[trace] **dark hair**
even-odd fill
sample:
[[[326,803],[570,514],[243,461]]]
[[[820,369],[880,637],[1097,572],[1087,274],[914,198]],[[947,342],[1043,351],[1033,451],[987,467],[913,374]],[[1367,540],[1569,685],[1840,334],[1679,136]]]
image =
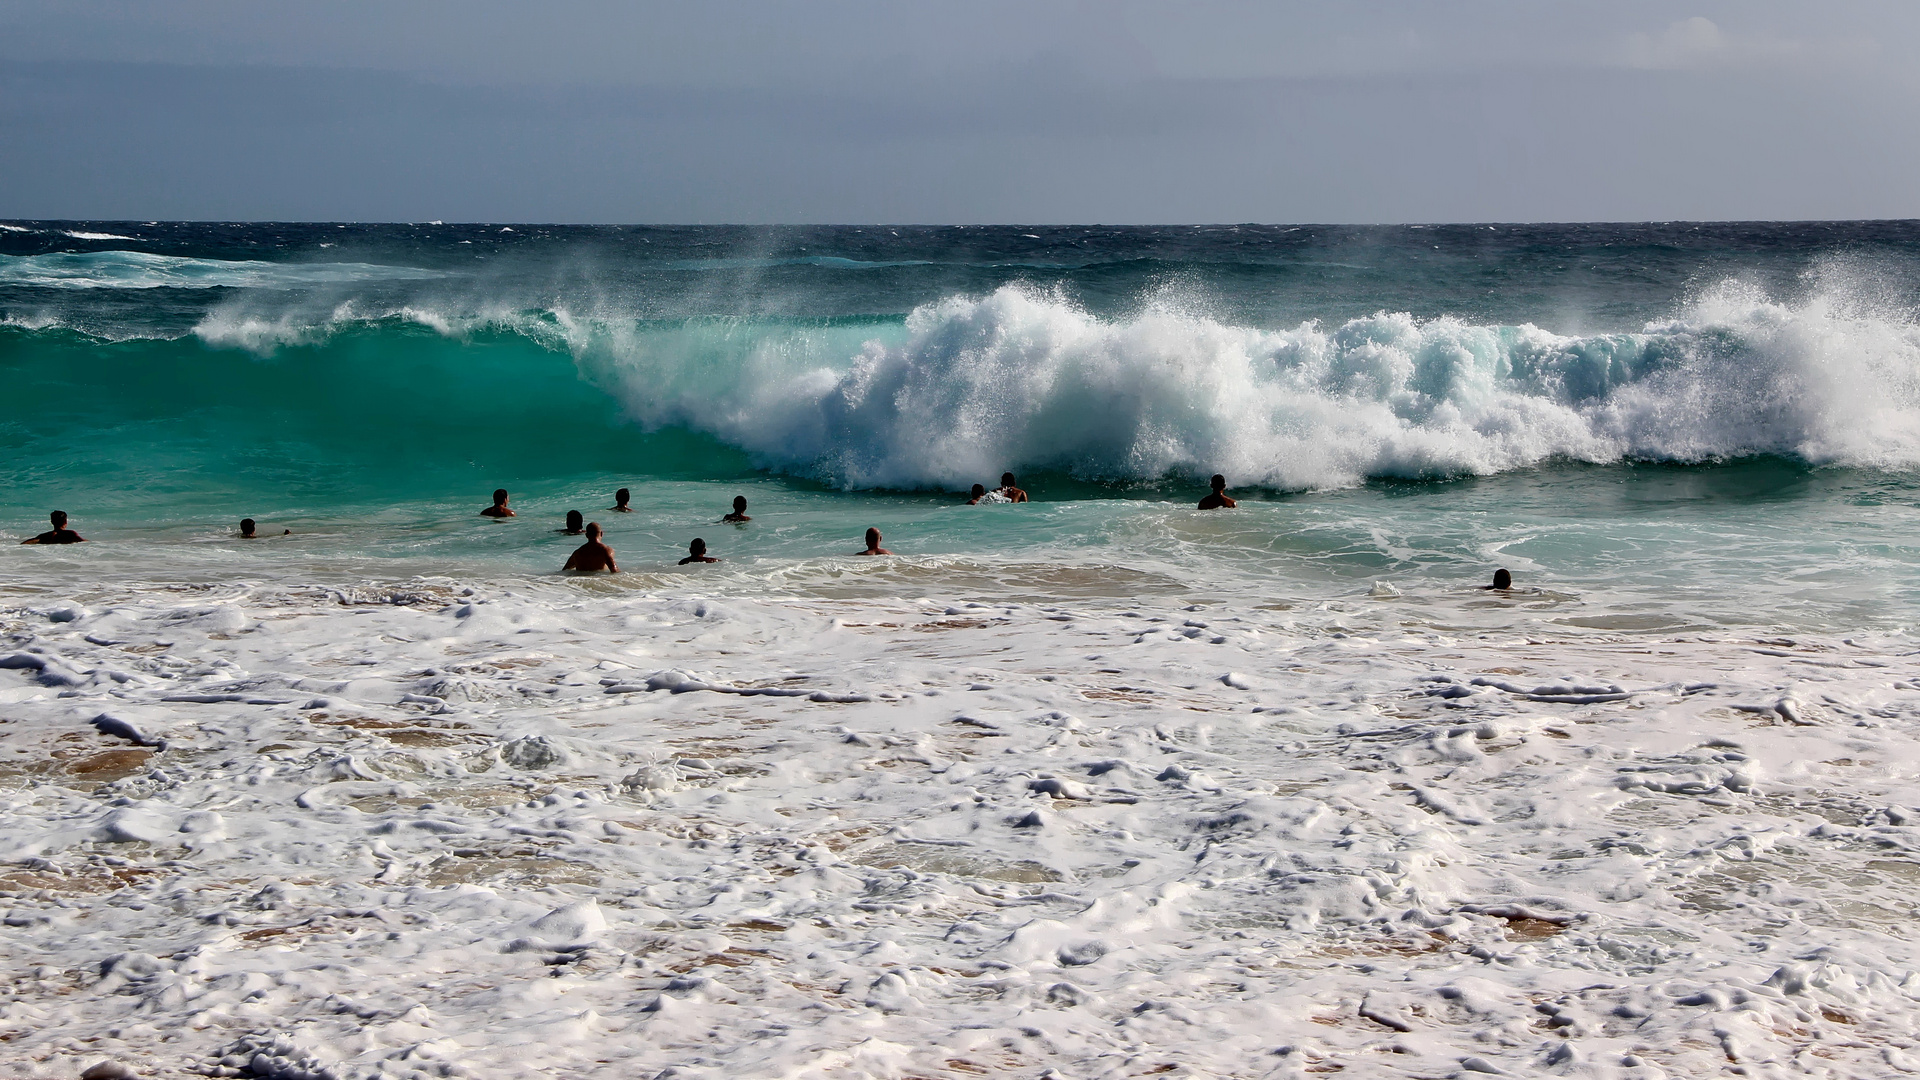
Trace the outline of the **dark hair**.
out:
[[[880,531],[875,527],[869,527],[866,531],[865,537],[870,545],[876,542],[881,538]]]
[[[691,541],[689,547],[690,553],[697,556],[704,555],[706,548],[706,542],[701,538],[696,538]]]
[[[977,483],[972,486],[970,493],[972,497],[979,497],[985,495],[985,489],[983,485]]]
[[[502,488],[494,490],[493,498],[496,505],[505,501],[508,497],[508,493],[507,489]]]
[[[1511,587],[1512,582],[1511,575],[1507,569],[1502,568],[1495,571],[1493,579],[1493,587],[1497,589],[1506,589]]]
[[[243,533],[247,533],[255,531],[256,527],[256,523],[254,519],[246,518],[240,522],[240,528]]]
[[[626,502],[630,497],[630,490],[624,487],[617,490],[615,494],[616,502]]]
[[[50,513],[50,522],[56,526],[56,528],[65,526],[68,517],[67,513],[61,510],[55,510]]]
[[[583,515],[579,510],[569,510],[566,515],[566,525],[569,530],[577,530],[582,527]]]
[[[1003,486],[1017,486],[1015,475],[1010,472],[1005,472],[1001,478]]]
[[[1211,487],[1215,490],[1223,490],[1226,485],[1225,477],[1221,474],[1214,474],[1211,478]]]
[[[736,495],[732,501],[736,511],[745,509],[747,502],[746,498],[743,496]]]

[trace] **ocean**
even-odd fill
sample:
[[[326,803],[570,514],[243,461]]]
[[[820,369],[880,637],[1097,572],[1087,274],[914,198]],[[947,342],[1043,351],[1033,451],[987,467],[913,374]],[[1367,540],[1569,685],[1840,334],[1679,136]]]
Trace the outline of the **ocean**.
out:
[[[1920,573],[1920,222],[1114,227],[798,227],[108,222],[0,221],[0,542],[29,538],[60,508],[89,544],[0,547],[0,875],[15,988],[0,1018],[0,1056],[30,1076],[67,1076],[100,1060],[232,1076],[1058,1076],[1523,1073],[1864,1075],[1920,1067],[1920,959],[1911,886],[1920,879]],[[568,510],[605,526],[621,575],[566,577]],[[967,507],[964,492],[1012,471],[1032,502]],[[1194,510],[1216,472],[1240,506]],[[496,486],[509,489],[516,520],[478,518]],[[851,558],[872,525],[896,557]],[[677,566],[695,536],[724,562]],[[739,495],[753,521],[719,522]]]

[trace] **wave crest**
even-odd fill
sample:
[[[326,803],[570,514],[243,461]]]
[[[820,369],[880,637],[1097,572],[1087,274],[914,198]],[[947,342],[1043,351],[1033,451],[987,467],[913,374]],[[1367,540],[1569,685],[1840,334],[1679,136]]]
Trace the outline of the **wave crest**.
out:
[[[564,319],[562,329],[583,368],[622,395],[631,414],[649,426],[685,424],[748,450],[766,465],[852,487],[961,487],[1011,468],[1054,468],[1092,479],[1131,480],[1225,472],[1236,482],[1300,489],[1349,485],[1370,477],[1416,478],[1495,473],[1557,459],[1607,462],[1630,458],[1692,462],[1779,453],[1815,463],[1906,469],[1920,466],[1920,332],[1908,321],[1853,312],[1827,297],[1788,307],[1731,283],[1698,300],[1681,316],[1634,333],[1564,337],[1531,325],[1493,326],[1385,313],[1327,328],[1313,322],[1280,332],[1235,326],[1167,307],[1121,320],[1099,319],[1052,295],[1010,286],[983,297],[945,299],[912,312],[902,333],[870,337],[835,364],[836,334],[816,331],[759,337],[728,349],[725,329],[640,335]]]

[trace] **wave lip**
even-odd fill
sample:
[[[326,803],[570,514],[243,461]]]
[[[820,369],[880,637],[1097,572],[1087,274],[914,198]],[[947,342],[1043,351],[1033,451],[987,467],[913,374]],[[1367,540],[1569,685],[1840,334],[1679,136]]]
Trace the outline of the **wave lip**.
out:
[[[215,260],[116,250],[78,253],[68,252],[26,256],[0,256],[0,286],[29,286],[66,289],[239,288],[291,289],[316,285],[386,280],[418,280],[446,276],[441,270],[363,263],[281,263],[262,261]]]

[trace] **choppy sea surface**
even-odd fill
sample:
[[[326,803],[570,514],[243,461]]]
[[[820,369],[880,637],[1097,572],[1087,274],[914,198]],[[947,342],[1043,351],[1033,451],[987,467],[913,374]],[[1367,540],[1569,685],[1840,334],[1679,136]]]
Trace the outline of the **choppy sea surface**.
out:
[[[308,1077],[729,1076],[1885,1075],[1920,1070],[1920,654],[1910,636],[1920,613],[1920,223],[878,228],[601,227],[0,221],[0,542],[34,535],[61,508],[89,544],[0,548],[0,1062],[25,1076],[66,1077],[106,1060],[145,1075]],[[567,578],[564,514],[604,524],[623,573]],[[966,507],[965,489],[1015,471],[1032,503]],[[1240,507],[1194,509],[1216,471]],[[478,517],[496,486],[512,492],[513,521]],[[870,525],[897,556],[853,557]],[[724,562],[676,566],[694,536]],[[753,521],[718,521],[740,495]],[[1503,566],[1517,590],[1480,589]]]

